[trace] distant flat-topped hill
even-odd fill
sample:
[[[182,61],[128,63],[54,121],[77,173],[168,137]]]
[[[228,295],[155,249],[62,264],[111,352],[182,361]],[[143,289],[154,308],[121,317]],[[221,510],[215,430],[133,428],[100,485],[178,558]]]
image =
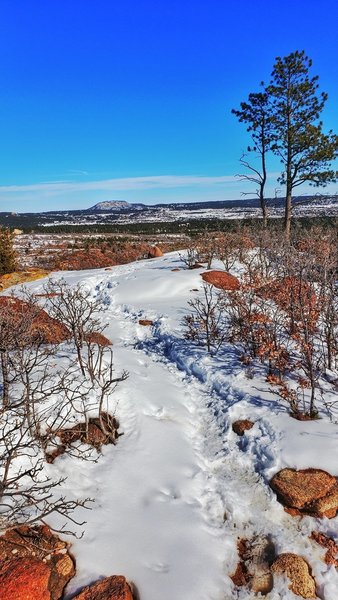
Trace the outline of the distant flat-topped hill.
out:
[[[88,209],[87,208],[88,212],[103,212],[107,211],[112,212],[110,211],[132,210],[140,210],[148,208],[143,204],[132,204],[128,202],[124,201],[104,201],[96,204]]]

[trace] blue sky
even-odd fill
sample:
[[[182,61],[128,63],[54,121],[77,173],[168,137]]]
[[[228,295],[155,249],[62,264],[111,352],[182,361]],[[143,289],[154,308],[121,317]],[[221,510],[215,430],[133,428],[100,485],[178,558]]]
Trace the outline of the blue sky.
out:
[[[245,128],[231,113],[250,92],[258,90],[260,81],[268,81],[275,57],[303,48],[313,61],[313,74],[320,75],[320,88],[328,92],[329,98],[323,117],[325,128],[338,132],[338,41],[337,37],[338,7],[336,0],[233,1],[153,0],[2,0],[0,6],[0,74],[1,88],[0,135],[0,211],[31,211],[85,208],[101,200],[124,200],[144,203],[231,199],[248,190],[234,177],[239,170],[238,160],[249,141]],[[280,166],[275,159],[269,165],[269,190],[273,195]],[[338,185],[333,185],[325,191],[337,192]]]

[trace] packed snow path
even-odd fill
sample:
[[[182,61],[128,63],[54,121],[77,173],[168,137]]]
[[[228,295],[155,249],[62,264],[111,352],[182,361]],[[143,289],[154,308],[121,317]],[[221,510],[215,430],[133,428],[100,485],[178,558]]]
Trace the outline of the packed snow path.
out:
[[[318,446],[310,444],[302,423],[291,421],[258,382],[246,378],[231,351],[220,359],[210,359],[205,353],[183,341],[182,316],[187,313],[187,300],[201,288],[200,273],[183,269],[177,254],[105,270],[59,273],[71,284],[81,281],[89,288],[93,296],[103,299],[107,309],[101,317],[107,325],[105,333],[113,342],[116,371],[129,370],[129,377],[112,396],[110,409],[116,411],[124,434],[115,447],[106,447],[97,463],[80,462],[66,456],[60,457],[51,468],[68,479],[63,488],[73,497],[95,497],[93,510],[77,517],[87,519],[82,540],[71,540],[77,563],[77,574],[68,591],[70,597],[78,588],[102,576],[121,573],[137,585],[141,600],[248,600],[253,595],[246,590],[236,591],[229,577],[237,563],[236,541],[239,536],[250,537],[261,534],[271,536],[278,552],[289,551],[299,553],[310,561],[323,600],[337,600],[338,579],[335,571],[315,560],[323,553],[309,542],[308,535],[313,527],[313,520],[307,518],[300,521],[286,515],[267,485],[268,477],[284,466],[326,466],[325,459],[318,457]],[[337,429],[317,422],[306,426],[318,440],[323,435],[333,456],[337,441]],[[231,421],[248,416],[258,423],[242,441],[231,430]],[[284,585],[277,584],[267,599],[275,600],[296,598]],[[137,323],[140,318],[154,319],[154,328],[144,328]],[[338,527],[332,521],[320,527],[324,532]],[[41,293],[43,283],[36,282],[28,287]],[[287,452],[293,443],[294,456]]]

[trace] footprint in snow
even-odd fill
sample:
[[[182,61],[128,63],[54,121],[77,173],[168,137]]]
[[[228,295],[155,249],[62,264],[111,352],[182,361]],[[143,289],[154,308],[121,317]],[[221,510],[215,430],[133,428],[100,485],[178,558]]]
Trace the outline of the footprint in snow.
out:
[[[153,562],[155,563],[150,563],[148,566],[148,568],[156,572],[161,573],[168,573],[170,569],[170,568],[169,564],[160,562]]]

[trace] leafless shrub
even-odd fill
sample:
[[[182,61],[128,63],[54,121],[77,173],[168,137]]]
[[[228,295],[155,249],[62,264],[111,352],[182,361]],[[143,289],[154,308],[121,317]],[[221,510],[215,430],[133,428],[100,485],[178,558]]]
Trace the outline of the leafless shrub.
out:
[[[184,316],[184,323],[187,327],[185,334],[186,339],[191,340],[202,346],[206,346],[209,354],[216,354],[219,350],[227,336],[227,328],[224,311],[225,299],[223,294],[215,289],[212,285],[204,284],[203,289],[203,296],[189,301],[188,304],[192,310],[192,314]]]

